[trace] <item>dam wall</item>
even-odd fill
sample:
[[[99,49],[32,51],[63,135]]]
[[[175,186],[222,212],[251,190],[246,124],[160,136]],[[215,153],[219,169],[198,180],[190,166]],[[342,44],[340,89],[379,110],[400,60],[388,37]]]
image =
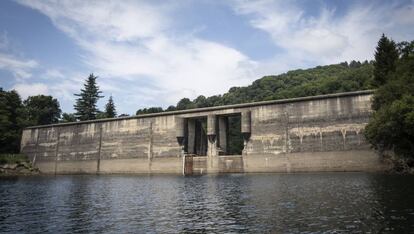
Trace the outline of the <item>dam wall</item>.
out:
[[[376,171],[385,169],[381,159],[370,147],[362,134],[372,112],[371,107],[372,90],[354,92],[242,104],[149,114],[128,117],[29,127],[22,132],[21,151],[44,173],[61,174],[96,173],[100,174],[121,173],[167,173],[178,174],[244,172],[298,172],[321,171]],[[228,119],[233,116],[239,116],[244,145],[240,155],[227,155],[229,126]]]

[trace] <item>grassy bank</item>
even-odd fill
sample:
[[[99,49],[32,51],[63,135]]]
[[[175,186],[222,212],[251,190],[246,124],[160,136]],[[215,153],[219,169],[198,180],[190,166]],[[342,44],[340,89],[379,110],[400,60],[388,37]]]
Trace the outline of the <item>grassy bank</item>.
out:
[[[29,161],[26,155],[22,154],[0,154],[0,164],[17,164],[26,162],[30,162]]]

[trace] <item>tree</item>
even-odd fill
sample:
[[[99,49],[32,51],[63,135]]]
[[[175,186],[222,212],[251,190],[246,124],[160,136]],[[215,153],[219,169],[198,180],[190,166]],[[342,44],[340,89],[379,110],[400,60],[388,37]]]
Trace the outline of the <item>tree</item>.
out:
[[[54,123],[58,123],[61,113],[60,106],[58,100],[50,96],[40,95],[35,96],[30,96],[24,101],[24,105],[26,110],[28,121],[30,125],[42,125]]]
[[[386,83],[379,87],[376,91],[373,98],[373,108],[375,111],[365,129],[365,135],[368,141],[377,149],[381,152],[385,150],[393,150],[396,155],[408,159],[414,159],[414,77],[414,46],[414,40],[410,43],[406,42],[400,44],[400,55],[395,64],[395,68],[390,67],[389,70],[384,71]]]
[[[21,99],[18,93],[14,90],[10,91],[4,91],[0,87],[0,153],[15,153],[19,152],[21,134],[22,130],[27,124],[24,117],[25,116],[24,109]]]
[[[94,76],[92,72],[86,80],[83,90],[82,88],[80,94],[74,94],[78,97],[74,106],[74,108],[76,111],[75,115],[78,120],[88,120],[95,119],[98,112],[97,103],[100,98],[105,97],[100,95],[102,93],[96,83],[97,76]]]
[[[390,105],[380,109],[375,113],[366,128],[366,134],[367,138],[375,147],[381,151],[384,150],[389,150],[393,149],[396,155],[414,158],[414,96],[406,94],[400,99],[394,101]]]
[[[396,62],[398,58],[398,53],[395,42],[389,39],[383,34],[378,43],[375,54],[374,69],[374,86],[377,87],[384,85],[389,77],[389,73],[394,72],[396,67]]]
[[[177,108],[173,105],[171,105],[164,111],[175,111],[176,109]]]
[[[62,115],[62,119],[59,121],[63,123],[72,122],[76,122],[76,116],[74,114],[70,113],[63,113]]]
[[[352,60],[349,65],[349,67],[353,68],[357,68],[361,66],[361,62],[353,60]]]
[[[206,97],[202,95],[198,96],[195,100],[194,98],[193,102],[197,108],[201,108],[209,106],[208,105],[208,103]]]
[[[94,119],[103,119],[107,118],[106,113],[107,112],[98,111],[96,115],[96,118]]]
[[[136,111],[136,115],[145,114],[158,113],[163,112],[163,108],[161,107],[152,107],[148,108],[140,109]]]
[[[177,108],[175,109],[180,110],[191,109],[196,107],[194,103],[188,98],[182,98],[177,104]]]
[[[105,107],[105,113],[107,118],[113,118],[117,116],[115,115],[117,115],[115,106],[112,96],[112,94],[109,98],[108,102]]]

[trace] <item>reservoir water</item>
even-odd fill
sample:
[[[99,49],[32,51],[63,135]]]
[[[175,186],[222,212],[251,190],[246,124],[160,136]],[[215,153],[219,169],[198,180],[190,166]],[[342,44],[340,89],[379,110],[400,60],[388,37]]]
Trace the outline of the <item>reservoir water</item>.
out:
[[[0,233],[137,233],[315,233],[414,233],[414,176],[359,173],[305,173],[301,174],[243,174],[209,175],[193,177],[152,175],[148,176],[45,176],[0,178]]]

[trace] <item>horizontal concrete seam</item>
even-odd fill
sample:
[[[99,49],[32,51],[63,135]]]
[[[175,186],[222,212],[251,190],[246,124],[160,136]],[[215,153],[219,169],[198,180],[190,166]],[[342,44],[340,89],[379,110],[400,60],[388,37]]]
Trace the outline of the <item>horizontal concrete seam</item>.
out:
[[[278,104],[294,103],[295,102],[316,100],[352,96],[366,95],[373,94],[375,90],[361,90],[363,91],[358,91],[337,93],[312,96],[284,99],[246,103],[229,105],[225,105],[212,107],[198,108],[183,110],[162,112],[158,113],[137,115],[125,117],[111,118],[74,122],[43,125],[33,126],[27,127],[24,129],[34,129],[52,127],[59,127],[75,125],[88,124],[93,123],[108,122],[124,120],[135,119],[149,118],[154,117],[174,115],[187,114],[189,113],[214,111],[226,109],[231,109],[252,107],[259,106]]]

